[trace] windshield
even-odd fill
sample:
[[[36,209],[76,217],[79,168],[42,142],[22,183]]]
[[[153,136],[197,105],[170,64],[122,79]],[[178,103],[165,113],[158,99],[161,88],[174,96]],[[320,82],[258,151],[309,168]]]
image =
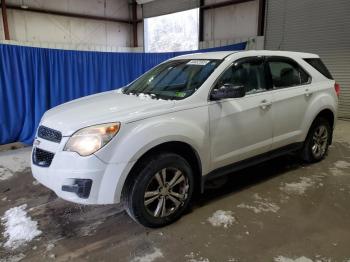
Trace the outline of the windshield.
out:
[[[221,62],[221,60],[191,60],[187,59],[185,60],[175,60],[166,62],[154,68],[126,87],[123,91],[124,94],[144,95],[148,95],[153,98],[162,99],[174,99],[178,100],[186,98],[193,94],[204,82]]]

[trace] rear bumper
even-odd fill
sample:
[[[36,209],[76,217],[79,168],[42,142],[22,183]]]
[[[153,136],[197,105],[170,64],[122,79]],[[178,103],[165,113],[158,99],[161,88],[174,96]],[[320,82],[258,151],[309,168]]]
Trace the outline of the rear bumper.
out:
[[[68,201],[83,204],[108,204],[119,203],[125,177],[126,177],[133,164],[132,162],[126,163],[119,163],[107,164],[94,155],[86,157],[82,157],[73,152],[57,151],[49,167],[42,167],[33,163],[33,158],[31,165],[33,176],[42,184],[55,192],[59,197]],[[84,195],[79,194],[74,190],[75,186],[79,180],[90,181],[89,190],[88,194]]]

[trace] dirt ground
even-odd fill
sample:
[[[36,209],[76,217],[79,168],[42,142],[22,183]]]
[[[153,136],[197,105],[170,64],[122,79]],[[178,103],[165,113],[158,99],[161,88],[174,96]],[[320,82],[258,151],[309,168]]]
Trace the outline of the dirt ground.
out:
[[[102,206],[83,206],[69,203],[56,197],[52,192],[34,181],[29,168],[25,167],[0,181],[0,217],[6,210],[26,203],[28,214],[37,223],[42,234],[25,245],[13,250],[0,246],[0,261],[132,261],[136,262],[173,261],[206,262],[211,261],[307,261],[350,261],[350,122],[338,121],[334,141],[325,160],[314,165],[305,165],[294,156],[285,156],[233,174],[229,177],[214,181],[208,185],[204,195],[195,201],[193,207],[184,217],[174,224],[160,229],[150,229],[142,227],[130,219],[119,205]],[[231,218],[228,224],[215,226],[211,223],[213,214],[220,209]],[[5,242],[4,225],[0,225],[0,244]],[[29,155],[29,148],[21,150]],[[0,152],[0,164],[2,156],[5,152]]]

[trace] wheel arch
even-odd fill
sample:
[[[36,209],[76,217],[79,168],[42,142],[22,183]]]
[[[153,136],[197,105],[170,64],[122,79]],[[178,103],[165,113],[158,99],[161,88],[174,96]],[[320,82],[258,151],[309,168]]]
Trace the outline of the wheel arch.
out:
[[[313,120],[308,127],[307,135],[309,133],[310,129],[318,118],[322,118],[326,119],[329,123],[331,127],[331,129],[332,133],[334,128],[335,122],[335,113],[329,108],[324,108],[318,112],[313,118]],[[332,134],[331,137],[330,144],[332,144]],[[306,138],[307,137],[303,138],[306,139]]]
[[[194,194],[198,193],[203,189],[201,188],[202,182],[202,162],[200,157],[197,151],[189,144],[185,142],[181,141],[167,141],[169,142],[164,142],[154,146],[142,154],[137,160],[131,168],[125,179],[121,194],[121,198],[124,195],[127,185],[129,185],[130,180],[133,180],[135,175],[137,175],[137,170],[140,166],[143,160],[152,155],[161,153],[162,152],[169,152],[177,154],[186,159],[186,160],[190,165],[193,171],[195,183]]]

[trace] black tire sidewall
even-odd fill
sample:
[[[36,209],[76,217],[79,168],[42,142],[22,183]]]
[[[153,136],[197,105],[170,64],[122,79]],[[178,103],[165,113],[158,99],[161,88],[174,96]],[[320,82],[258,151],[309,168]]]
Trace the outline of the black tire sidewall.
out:
[[[136,221],[148,227],[160,227],[171,223],[179,219],[188,206],[192,196],[194,187],[194,182],[193,173],[190,166],[186,160],[180,156],[172,153],[163,153],[151,158],[145,159],[143,164],[141,164],[142,167],[137,174],[128,197],[128,208],[130,212],[128,212]],[[171,215],[163,218],[156,218],[147,212],[144,202],[144,194],[147,186],[155,174],[164,168],[168,168],[170,167],[177,168],[183,172],[188,179],[189,185],[188,196],[183,205]]]

